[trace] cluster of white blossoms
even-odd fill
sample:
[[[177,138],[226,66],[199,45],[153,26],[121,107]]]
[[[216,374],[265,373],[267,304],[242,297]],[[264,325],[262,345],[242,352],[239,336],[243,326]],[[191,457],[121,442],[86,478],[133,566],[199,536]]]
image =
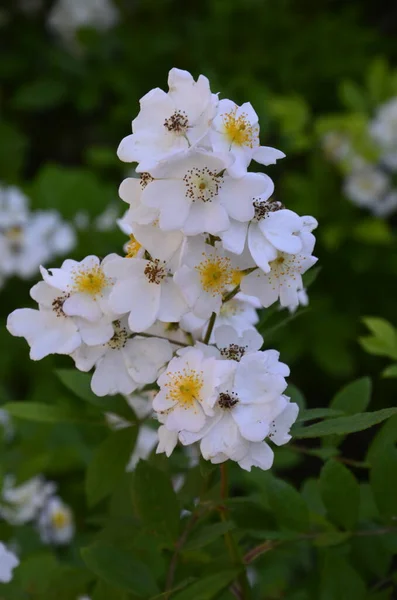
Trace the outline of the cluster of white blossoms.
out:
[[[42,543],[56,545],[66,545],[72,538],[74,534],[74,523],[72,511],[56,494],[56,483],[48,482],[41,476],[37,476],[17,485],[13,476],[5,475],[0,496],[0,519],[13,526],[19,526],[32,522],[38,530]]]
[[[397,189],[396,185],[397,163],[397,98],[393,98],[379,107],[373,119],[368,122],[366,134],[370,145],[376,156],[376,160],[369,160],[360,155],[355,149],[347,134],[335,131],[327,133],[323,140],[324,151],[329,158],[340,165],[346,174],[344,185],[344,193],[355,204],[370,210],[375,216],[386,217],[397,210]]]
[[[7,327],[13,335],[25,337],[31,348],[30,357],[36,361],[51,353],[70,354],[79,370],[92,372],[91,387],[97,396],[138,393],[147,385],[160,390],[153,394],[152,407],[160,424],[158,452],[171,453],[178,440],[185,446],[199,441],[203,457],[217,463],[231,458],[248,471],[253,465],[266,469],[272,465],[273,453],[265,438],[279,445],[289,441],[289,428],[297,417],[298,407],[285,396],[287,369],[274,350],[260,351],[264,341],[254,327],[258,320],[256,309],[278,304],[292,311],[307,301],[301,276],[315,263],[313,230],[318,224],[313,217],[298,215],[273,198],[274,185],[268,174],[246,171],[252,160],[266,166],[285,156],[274,148],[260,146],[258,117],[250,103],[240,106],[211,92],[208,79],[201,75],[196,82],[187,71],[172,69],[169,74],[169,92],[156,88],[141,98],[139,115],[133,120],[133,133],[122,140],[117,153],[122,161],[135,163],[136,175],[121,182],[120,198],[129,205],[120,227],[131,236],[124,246],[125,256],[109,255],[102,260],[92,255],[81,261],[66,260],[60,269],[41,269],[43,280],[32,288],[31,295],[39,309],[18,309],[9,316]]]
[[[39,272],[39,267],[58,255],[63,255],[72,250],[76,243],[75,234],[73,228],[62,220],[58,212],[54,211],[29,211],[27,198],[18,188],[0,186],[0,281],[3,282],[7,277],[15,276],[26,279],[31,277]]]
[[[96,29],[100,31],[105,31],[112,28],[119,21],[119,14],[116,7],[111,0],[57,0],[52,8],[48,18],[48,26],[53,31],[68,45],[73,47],[75,40],[75,34],[77,30],[83,27],[87,27]]]

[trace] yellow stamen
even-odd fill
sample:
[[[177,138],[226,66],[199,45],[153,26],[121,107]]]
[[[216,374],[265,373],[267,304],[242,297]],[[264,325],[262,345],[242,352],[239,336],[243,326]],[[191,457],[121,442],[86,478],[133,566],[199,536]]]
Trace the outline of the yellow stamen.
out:
[[[222,293],[226,290],[227,286],[233,283],[233,268],[232,270],[230,259],[226,257],[219,257],[210,255],[196,267],[200,275],[201,284],[204,290],[215,295]]]
[[[183,369],[183,371],[179,371],[170,375],[170,382],[165,385],[168,387],[167,397],[181,404],[186,408],[194,404],[195,401],[201,401],[201,396],[200,396],[203,385],[203,373],[188,369]]]
[[[231,144],[235,144],[239,146],[246,146],[252,149],[256,137],[258,133],[258,128],[251,125],[246,114],[244,112],[236,118],[237,106],[236,108],[223,116],[224,126],[225,133]]]
[[[76,291],[88,294],[94,296],[101,295],[106,286],[110,284],[101,267],[98,265],[88,269],[81,268],[74,275],[74,286]]]
[[[127,243],[126,248],[127,252],[126,257],[129,258],[135,258],[142,246],[135,238],[133,234],[130,234],[130,241]]]
[[[62,529],[68,525],[70,520],[69,516],[66,512],[62,510],[58,510],[51,515],[51,522],[52,526],[56,529]]]
[[[241,270],[237,269],[235,269],[234,271],[233,269],[232,280],[232,285],[235,287],[239,285],[240,285],[241,282],[244,275],[244,274]]]

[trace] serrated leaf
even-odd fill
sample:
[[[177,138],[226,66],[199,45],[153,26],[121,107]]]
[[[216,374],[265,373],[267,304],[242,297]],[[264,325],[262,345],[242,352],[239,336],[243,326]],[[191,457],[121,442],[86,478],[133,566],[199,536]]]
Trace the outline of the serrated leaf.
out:
[[[149,568],[132,554],[121,550],[113,546],[102,544],[95,544],[81,550],[81,554],[84,561],[88,568],[99,577],[109,584],[114,586],[118,589],[133,593],[141,597],[152,596],[159,593],[158,588]]]
[[[232,530],[235,526],[231,521],[227,521],[209,525],[204,527],[198,531],[198,533],[187,542],[184,547],[184,550],[196,550],[206,546],[216,540],[227,532]]]
[[[330,408],[341,411],[346,414],[351,415],[365,411],[370,402],[372,385],[370,378],[364,377],[350,383],[341,389],[334,397],[330,404]]]
[[[348,530],[353,530],[358,518],[360,495],[360,490],[359,485],[354,476],[347,467],[335,460],[330,459],[323,467],[321,471],[319,480],[321,496],[330,518],[334,523]]]
[[[132,489],[134,501],[137,511],[146,528],[153,534],[157,536],[160,541],[164,543],[173,545],[178,536],[180,520],[180,511],[178,499],[174,491],[169,477],[163,472],[144,461],[140,461],[137,466],[133,474],[132,483],[133,487]]]
[[[397,413],[397,408],[393,407],[373,412],[363,413],[358,413],[354,415],[345,417],[337,417],[306,427],[294,427],[292,433],[295,438],[310,438],[326,436],[335,434],[342,435],[353,433],[367,429],[389,418]]]
[[[84,423],[94,425],[103,424],[103,420],[95,420],[85,415],[66,406],[29,402],[15,402],[6,404],[2,407],[9,412],[13,416],[22,419],[46,423]]]
[[[238,577],[239,571],[237,570],[228,570],[203,577],[179,593],[173,596],[173,600],[211,600],[217,597],[218,594]]]
[[[88,465],[86,476],[85,486],[88,504],[92,505],[98,502],[111,493],[124,473],[129,459],[135,445],[138,432],[138,427],[129,427],[111,433],[96,449]]]

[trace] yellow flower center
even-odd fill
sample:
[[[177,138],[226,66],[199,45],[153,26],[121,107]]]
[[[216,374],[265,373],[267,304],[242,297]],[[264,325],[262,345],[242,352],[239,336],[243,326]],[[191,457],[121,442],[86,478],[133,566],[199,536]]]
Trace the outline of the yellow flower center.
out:
[[[168,389],[167,397],[186,407],[190,407],[196,401],[201,401],[201,396],[200,396],[203,385],[203,372],[187,369],[186,368],[181,371],[171,374],[170,375],[170,380],[166,385]]]
[[[241,270],[237,269],[235,269],[234,271],[233,269],[232,280],[232,285],[235,287],[239,285],[240,285],[241,282],[244,275],[244,274]]]
[[[231,266],[231,262],[229,258],[210,255],[196,267],[200,275],[201,284],[204,290],[215,295],[223,293],[226,290],[227,286],[233,283],[234,272]]]
[[[5,233],[6,238],[11,242],[19,242],[22,240],[23,236],[23,232],[22,228],[18,226],[14,226],[7,230]]]
[[[109,281],[105,275],[100,265],[87,269],[82,268],[74,273],[74,285],[75,291],[85,293],[94,296],[101,295],[104,289],[109,285]]]
[[[58,530],[62,529],[68,525],[70,520],[69,516],[66,512],[62,510],[58,510],[51,515],[51,523],[54,528]]]
[[[230,144],[235,144],[239,146],[246,146],[253,149],[254,142],[258,133],[258,128],[253,126],[249,123],[248,116],[244,113],[236,117],[237,107],[236,108],[223,116],[224,126],[224,130]]]
[[[130,241],[127,243],[126,248],[127,251],[126,256],[128,258],[135,258],[142,246],[135,238],[133,234],[130,234]]]

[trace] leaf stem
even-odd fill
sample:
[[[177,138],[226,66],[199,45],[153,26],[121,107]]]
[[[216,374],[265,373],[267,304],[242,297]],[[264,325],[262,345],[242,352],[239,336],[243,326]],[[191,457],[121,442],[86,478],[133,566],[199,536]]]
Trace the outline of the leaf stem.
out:
[[[170,339],[166,337],[147,333],[145,332],[140,332],[135,334],[131,337],[139,336],[149,338],[155,338],[169,341],[172,345],[173,344],[183,347],[188,347],[191,345],[189,344]]]
[[[203,343],[208,345],[214,326],[216,318],[217,315],[214,311],[211,315],[207,329],[205,336],[203,340]]]

